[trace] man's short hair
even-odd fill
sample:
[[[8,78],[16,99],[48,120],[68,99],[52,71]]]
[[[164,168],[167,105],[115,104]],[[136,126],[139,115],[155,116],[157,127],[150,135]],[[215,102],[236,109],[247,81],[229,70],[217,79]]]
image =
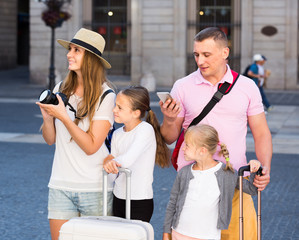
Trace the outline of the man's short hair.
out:
[[[219,28],[215,27],[209,27],[202,30],[194,36],[194,41],[201,42],[204,40],[211,38],[215,41],[220,41],[226,47],[228,46],[228,42],[226,34]]]

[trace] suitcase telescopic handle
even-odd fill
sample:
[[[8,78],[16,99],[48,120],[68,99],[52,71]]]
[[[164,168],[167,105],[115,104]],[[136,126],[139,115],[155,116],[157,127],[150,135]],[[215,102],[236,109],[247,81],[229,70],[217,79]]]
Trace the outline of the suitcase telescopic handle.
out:
[[[125,173],[126,177],[126,219],[130,219],[131,207],[131,170],[127,168],[118,168],[119,172],[121,172]],[[107,211],[108,201],[107,197],[108,189],[108,174],[105,170],[104,167],[103,170],[103,212],[103,216],[107,216]]]
[[[242,180],[245,171],[250,171],[250,165],[245,165],[247,166],[240,167],[238,171],[239,181],[239,226],[239,239],[242,240],[244,239],[244,235],[243,234],[244,230],[243,223],[243,178]],[[257,240],[261,240],[261,194],[259,190],[258,193],[258,206],[257,225]],[[262,176],[262,172],[263,168],[261,167],[260,167],[257,172],[257,175]]]
[[[243,176],[245,171],[250,171],[250,165],[245,165],[247,166],[240,167],[238,171],[238,176]],[[260,167],[257,172],[257,175],[262,176],[262,172],[263,168],[261,167]]]

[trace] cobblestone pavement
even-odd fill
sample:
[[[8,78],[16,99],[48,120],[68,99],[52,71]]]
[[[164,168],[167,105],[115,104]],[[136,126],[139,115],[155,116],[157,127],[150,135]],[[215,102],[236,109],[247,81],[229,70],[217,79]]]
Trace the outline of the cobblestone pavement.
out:
[[[50,239],[50,235],[47,217],[47,185],[51,171],[54,147],[46,145],[42,139],[39,128],[42,121],[39,110],[34,103],[43,86],[30,85],[24,78],[28,73],[23,69],[16,71],[0,71],[0,167],[0,239],[37,240]],[[299,188],[296,177],[299,167],[299,115],[298,92],[271,91],[268,98],[274,105],[274,110],[267,115],[267,120],[273,136],[274,152],[272,161],[271,182],[262,195],[262,240],[289,240],[299,239],[299,210],[298,201]],[[170,192],[176,173],[173,168],[163,169],[156,167],[154,173],[154,194],[155,208],[151,223],[154,227],[156,240],[161,239],[164,215]],[[253,147],[253,141],[249,131],[247,140],[248,144],[248,159],[254,158]],[[152,108],[157,114],[161,120],[156,96],[152,93]]]
[[[53,152],[54,149],[44,144],[20,143],[0,143],[1,158],[0,162],[1,166],[0,185],[0,238],[10,240],[14,239],[23,240],[35,240],[50,239],[50,235],[47,218],[47,185],[50,174]],[[299,187],[295,177],[298,173],[299,166],[298,155],[284,154],[273,154],[271,180],[269,187],[262,194],[262,235],[264,240],[288,240],[299,239],[299,221],[298,216],[299,212],[298,199]],[[155,239],[161,239],[164,214],[172,184],[176,174],[173,168],[165,169],[155,168],[154,177],[154,195],[155,207],[153,216],[151,222],[155,231]],[[254,156],[251,152],[248,157],[252,158]]]

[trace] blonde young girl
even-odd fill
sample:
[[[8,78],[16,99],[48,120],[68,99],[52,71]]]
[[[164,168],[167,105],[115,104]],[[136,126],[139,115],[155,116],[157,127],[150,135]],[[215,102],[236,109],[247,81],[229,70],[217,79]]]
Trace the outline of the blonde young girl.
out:
[[[131,218],[149,222],[153,212],[153,187],[152,189],[154,167],[155,163],[160,166],[164,167],[169,165],[169,152],[167,147],[163,140],[159,130],[160,126],[154,113],[150,108],[150,100],[148,91],[144,88],[139,86],[126,89],[119,92],[116,98],[116,105],[113,111],[116,123],[124,123],[124,126],[116,130],[113,134],[111,145],[111,155],[106,158],[104,168],[108,173],[118,173],[117,167],[122,167],[131,169],[132,173],[131,178]],[[125,175],[122,173],[116,178],[113,192],[114,196],[113,201],[113,215],[120,217],[125,217]],[[146,121],[141,120],[146,114]]]
[[[59,40],[57,41],[68,50],[67,56],[69,73],[64,81],[56,86],[53,91],[54,93],[59,91],[65,94],[69,100],[69,104],[66,108],[59,95],[56,95],[59,101],[59,105],[37,103],[40,107],[43,118],[42,133],[47,144],[51,145],[55,143],[55,152],[52,170],[49,186],[48,216],[49,220],[52,240],[58,239],[59,232],[61,225],[73,217],[88,215],[102,215],[102,209],[101,205],[102,197],[102,166],[104,158],[109,154],[108,150],[104,143],[106,136],[114,121],[112,112],[115,102],[115,93],[109,93],[99,105],[101,96],[105,91],[110,90],[105,74],[107,68],[111,67],[109,63],[101,57],[105,44],[104,38],[98,33],[82,28],[81,28],[71,41]],[[110,215],[112,211],[112,186],[107,198],[111,204],[108,208]]]
[[[188,128],[185,134],[185,139],[184,156],[187,161],[197,161],[190,165],[185,166],[179,171],[173,186],[165,217],[163,240],[171,239],[171,234],[173,240],[217,239],[221,239],[221,229],[227,229],[231,218],[232,202],[235,188],[238,187],[238,176],[236,171],[234,171],[229,161],[228,151],[224,144],[220,144],[217,131],[212,127],[208,125],[199,125]],[[244,180],[244,191],[252,195],[257,194],[257,188],[252,184],[255,174],[251,174],[249,181]],[[226,159],[227,163],[226,165],[213,159],[213,156],[219,143],[221,146],[221,152]],[[255,172],[259,169],[260,163],[256,160],[249,161],[251,173]]]

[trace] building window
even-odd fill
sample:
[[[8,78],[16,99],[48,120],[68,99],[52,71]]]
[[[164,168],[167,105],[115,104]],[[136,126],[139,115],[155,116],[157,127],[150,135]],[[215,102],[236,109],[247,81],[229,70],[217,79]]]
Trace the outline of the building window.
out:
[[[103,56],[113,66],[109,71],[108,69],[108,74],[123,75],[130,75],[130,40],[129,42],[130,34],[130,15],[128,10],[129,8],[130,0],[93,0],[92,17],[92,29],[98,32],[105,38],[106,42],[105,50]]]
[[[195,63],[193,55],[193,39],[196,34],[203,29],[207,27],[218,27],[224,31],[227,35],[229,43],[230,52],[229,59],[229,64],[232,69],[238,72],[240,71],[240,56],[241,48],[240,50],[241,27],[240,21],[241,19],[240,13],[241,9],[240,4],[240,0],[188,0],[188,14],[187,47],[187,72],[190,73],[197,69],[196,63]]]

